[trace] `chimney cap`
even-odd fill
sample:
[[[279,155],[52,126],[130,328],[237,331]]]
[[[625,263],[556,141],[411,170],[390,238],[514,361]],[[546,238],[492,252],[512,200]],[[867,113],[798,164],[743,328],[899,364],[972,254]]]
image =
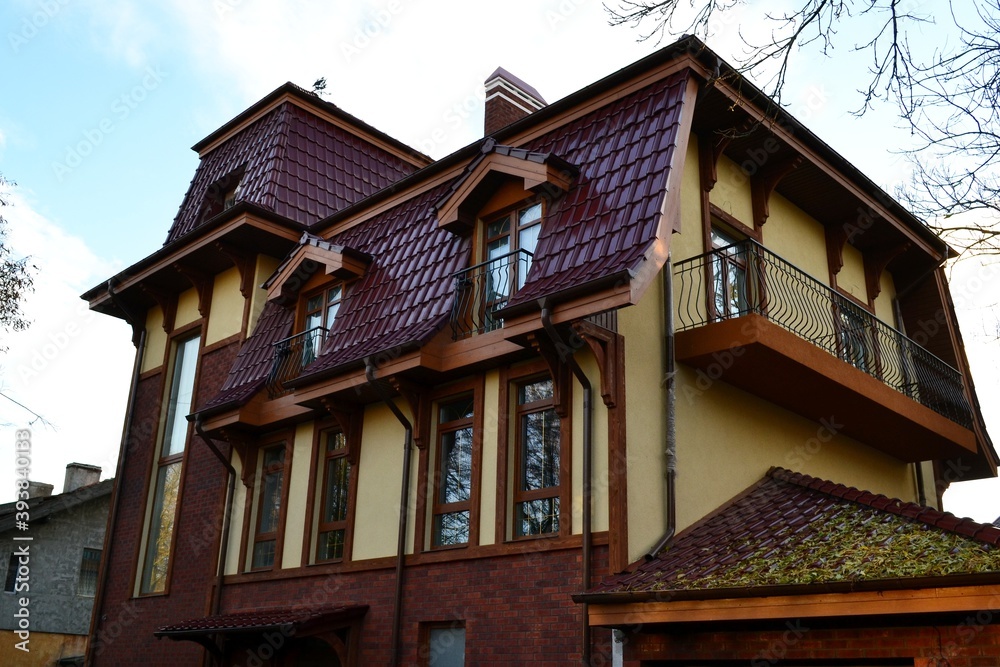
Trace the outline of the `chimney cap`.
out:
[[[502,67],[498,67],[484,82],[488,91],[493,83],[496,79],[501,79],[512,85],[528,96],[534,99],[538,108],[545,107],[547,103],[536,89]]]

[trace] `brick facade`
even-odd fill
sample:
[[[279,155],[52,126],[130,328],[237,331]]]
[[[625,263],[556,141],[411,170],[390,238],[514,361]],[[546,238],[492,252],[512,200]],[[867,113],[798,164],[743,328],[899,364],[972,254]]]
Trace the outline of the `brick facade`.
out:
[[[897,664],[918,667],[995,667],[1000,664],[1000,626],[991,624],[997,621],[997,612],[981,611],[889,626],[883,621],[868,620],[860,627],[849,627],[860,619],[850,619],[834,623],[817,619],[792,619],[765,629],[745,630],[688,631],[681,629],[665,632],[639,629],[625,636],[625,667],[683,665],[698,661],[714,661],[709,664],[750,666],[830,664],[828,660],[850,660],[852,664]],[[691,630],[705,630],[703,626]]]

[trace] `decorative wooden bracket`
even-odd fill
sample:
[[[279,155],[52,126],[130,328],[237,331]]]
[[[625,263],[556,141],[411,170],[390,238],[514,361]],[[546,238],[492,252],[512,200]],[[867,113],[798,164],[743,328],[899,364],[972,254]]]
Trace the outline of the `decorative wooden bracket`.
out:
[[[905,242],[899,245],[877,251],[865,253],[864,258],[864,265],[867,290],[869,297],[873,302],[881,292],[881,276],[888,264],[894,259],[909,249],[911,243]]]
[[[197,292],[198,296],[198,309],[199,313],[203,318],[208,315],[210,306],[213,281],[212,277],[200,271],[189,266],[178,263],[174,263],[173,268],[190,282]]]
[[[759,227],[763,226],[769,216],[769,198],[778,184],[784,177],[794,169],[801,165],[804,159],[800,154],[790,158],[775,161],[773,165],[768,168],[763,168],[758,174],[751,178],[751,189],[754,226]]]
[[[254,274],[254,255],[246,252],[228,244],[217,242],[215,244],[216,249],[230,260],[238,270],[240,275],[240,289],[241,293],[245,299],[249,299],[252,295]]]
[[[173,331],[177,305],[177,298],[173,295],[169,295],[161,291],[146,285],[140,285],[140,289],[160,306],[163,314],[163,330],[168,334]]]
[[[848,234],[846,225],[839,225],[837,226],[827,226],[825,229],[826,245],[828,264],[831,275],[838,275],[844,264],[843,251],[848,239]]]
[[[617,363],[618,351],[621,335],[587,321],[579,321],[574,324],[573,328],[577,335],[585,341],[590,348],[596,359],[600,370],[600,391],[605,405],[609,408],[616,407],[616,402],[619,369]]]
[[[342,402],[334,401],[329,398],[321,398],[321,403],[337,424],[344,436],[347,448],[347,456],[351,465],[357,465],[360,457],[361,427],[363,422],[363,412],[356,405]]]
[[[247,489],[252,489],[254,484],[255,471],[255,466],[250,465],[248,460],[249,454],[249,448],[243,432],[229,428],[223,428],[218,431],[218,436],[223,440],[229,443],[233,450],[237,452],[242,463],[241,477],[241,481]]]
[[[712,190],[717,182],[718,176],[717,166],[720,158],[728,146],[736,137],[750,132],[756,122],[751,119],[746,119],[736,127],[728,130],[715,130],[703,138],[699,136],[699,163],[701,174],[701,184],[704,191],[708,192]]]
[[[557,415],[561,418],[566,418],[569,414],[569,388],[570,376],[569,369],[562,356],[553,343],[544,333],[531,336],[532,346],[536,349],[548,368],[553,380],[553,401]]]
[[[426,410],[423,409],[423,396],[427,393],[422,387],[396,376],[392,376],[386,379],[392,387],[408,402],[413,418],[413,442],[418,449],[424,449],[427,445],[429,434]]]

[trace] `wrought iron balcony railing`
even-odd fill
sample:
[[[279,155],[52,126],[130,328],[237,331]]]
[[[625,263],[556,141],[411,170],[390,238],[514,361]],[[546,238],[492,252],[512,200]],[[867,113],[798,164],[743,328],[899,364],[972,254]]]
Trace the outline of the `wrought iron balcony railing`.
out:
[[[299,375],[305,367],[315,361],[323,344],[327,340],[328,330],[322,327],[316,327],[303,332],[286,338],[273,344],[272,365],[266,382],[269,398],[276,398],[289,393],[290,389],[286,388],[285,383]]]
[[[516,291],[523,286],[531,263],[532,254],[524,250],[517,250],[486,261],[454,274],[455,294],[451,318],[451,324],[455,340],[501,328],[504,322],[496,314]]]
[[[971,429],[971,411],[964,395],[961,373],[865,309],[763,247],[751,239],[680,262],[675,266],[678,330],[682,331],[753,313],[817,346],[958,424]]]

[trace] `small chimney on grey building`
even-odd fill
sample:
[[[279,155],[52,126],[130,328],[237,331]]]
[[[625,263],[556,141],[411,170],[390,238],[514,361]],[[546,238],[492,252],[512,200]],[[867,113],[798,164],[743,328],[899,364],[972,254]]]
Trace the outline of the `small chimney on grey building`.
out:
[[[100,481],[100,476],[103,469],[99,466],[77,463],[71,463],[66,466],[66,471],[63,490],[63,493],[71,492],[80,488],[96,484]]]
[[[486,96],[485,105],[485,136],[489,136],[498,130],[548,105],[537,90],[499,66],[485,81]]]
[[[28,481],[28,499],[50,497],[54,488],[52,484],[42,483],[43,482]]]

